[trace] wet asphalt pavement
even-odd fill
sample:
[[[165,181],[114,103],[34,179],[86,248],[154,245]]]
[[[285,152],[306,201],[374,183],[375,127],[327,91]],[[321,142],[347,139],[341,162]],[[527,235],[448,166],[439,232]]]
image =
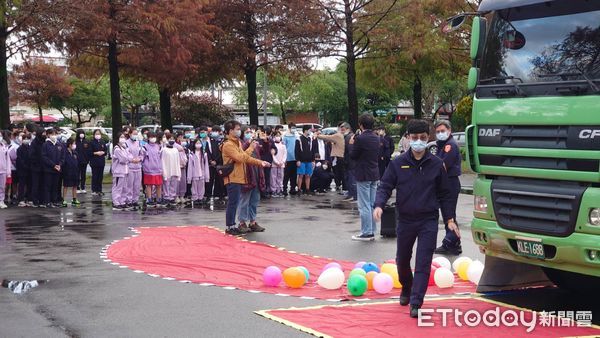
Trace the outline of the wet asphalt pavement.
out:
[[[151,210],[144,213],[112,211],[108,194],[102,199],[88,195],[82,197],[83,205],[77,208],[48,209],[12,208],[0,211],[0,279],[38,279],[51,281],[22,295],[15,295],[0,287],[0,337],[66,336],[125,337],[197,336],[208,337],[253,336],[294,337],[307,335],[256,315],[252,311],[295,306],[300,307],[327,304],[323,301],[226,290],[220,288],[178,283],[133,273],[104,262],[99,258],[100,249],[112,241],[132,234],[128,227],[171,225],[212,225],[223,228],[225,205],[217,204],[199,209]],[[349,238],[360,229],[356,204],[341,201],[341,196],[332,192],[325,195],[261,201],[257,220],[268,229],[265,233],[251,234],[246,238],[316,255],[357,261],[364,260],[378,262],[393,258],[395,254],[395,239],[378,239],[373,243],[353,242]],[[594,309],[594,323],[600,318],[596,300],[553,289],[502,293],[492,298],[538,310]],[[458,208],[458,224],[468,224],[471,218],[473,196],[461,195]],[[471,239],[468,226],[463,226],[463,253],[473,258],[484,259]],[[437,237],[444,237],[441,230]]]

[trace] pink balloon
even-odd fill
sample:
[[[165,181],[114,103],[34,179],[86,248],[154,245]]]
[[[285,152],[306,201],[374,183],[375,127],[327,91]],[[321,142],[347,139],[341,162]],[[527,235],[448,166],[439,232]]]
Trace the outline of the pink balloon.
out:
[[[343,271],[342,267],[339,263],[335,262],[330,262],[323,268],[322,272],[328,269],[333,268],[337,268]]]
[[[366,262],[362,261],[358,262],[357,262],[354,267],[355,268],[362,268],[364,264],[365,266]]]
[[[269,266],[264,270],[263,275],[263,281],[265,285],[270,286],[277,286],[281,283],[282,279],[282,273],[281,271],[278,267],[274,266]]]
[[[378,273],[373,279],[373,287],[376,292],[380,294],[386,294],[390,292],[393,288],[394,284],[392,277],[386,273]]]

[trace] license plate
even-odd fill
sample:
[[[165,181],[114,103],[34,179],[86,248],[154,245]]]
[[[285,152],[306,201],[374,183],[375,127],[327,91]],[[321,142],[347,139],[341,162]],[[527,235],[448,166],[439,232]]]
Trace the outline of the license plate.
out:
[[[517,248],[517,252],[521,255],[536,258],[544,259],[545,257],[544,248],[541,240],[533,239],[521,239],[517,238],[516,240]]]

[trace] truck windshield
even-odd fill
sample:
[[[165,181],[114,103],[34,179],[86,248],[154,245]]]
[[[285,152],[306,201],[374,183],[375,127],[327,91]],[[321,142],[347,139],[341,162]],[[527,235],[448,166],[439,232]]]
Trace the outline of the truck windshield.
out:
[[[557,1],[496,11],[493,15],[481,63],[480,85],[495,84],[514,84],[518,87],[523,84],[532,83],[566,81],[586,81],[595,87],[594,80],[600,79],[600,1],[569,0],[567,1]]]

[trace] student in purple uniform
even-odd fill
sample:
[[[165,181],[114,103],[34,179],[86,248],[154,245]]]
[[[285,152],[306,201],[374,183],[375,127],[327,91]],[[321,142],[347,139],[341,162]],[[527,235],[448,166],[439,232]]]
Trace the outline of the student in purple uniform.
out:
[[[205,196],[206,182],[210,182],[210,173],[208,157],[205,151],[204,151],[202,142],[198,140],[191,140],[189,147],[190,151],[189,156],[187,172],[187,183],[191,184],[192,200],[194,204],[201,205]]]
[[[127,150],[127,140],[123,133],[119,133],[119,143],[113,148],[112,168],[113,181],[112,184],[112,192],[113,210],[122,211],[127,209],[127,184],[129,169],[129,163],[133,161],[133,157]]]
[[[2,131],[2,137],[0,141],[0,209],[8,208],[4,201],[5,199],[5,192],[7,179],[11,177],[12,173],[11,168],[11,162],[9,154],[10,136],[10,132],[5,130],[6,131]]]
[[[127,140],[127,150],[133,159],[128,163],[129,172],[127,179],[127,187],[128,185],[126,202],[130,208],[134,210],[138,208],[139,206],[138,202],[140,193],[142,186],[142,167],[141,162],[144,156],[143,149],[140,144],[139,135],[137,130],[134,127],[130,132],[129,137]]]
[[[178,204],[185,202],[185,197],[187,189],[187,167],[189,155],[188,147],[188,142],[184,139],[184,135],[181,133],[176,133],[176,142],[173,146],[179,151],[180,165],[180,171],[181,171],[179,183],[175,190],[176,197],[175,202]]]
[[[153,132],[148,132],[148,143],[143,147],[144,151],[143,164],[142,166],[143,170],[143,183],[146,188],[146,197],[147,199],[146,204],[149,206],[155,206],[159,203],[162,203],[162,186],[163,182],[161,154],[162,150],[161,146],[157,142],[157,135]],[[156,198],[153,200],[152,193],[152,189],[156,189]]]
[[[64,164],[62,169],[63,183],[63,199],[62,206],[67,208],[67,195],[69,188],[71,191],[72,198],[71,205],[77,207],[80,203],[77,198],[77,189],[79,182],[79,162],[77,152],[77,146],[75,141],[72,137],[66,140],[66,148]]]
[[[163,196],[167,203],[171,204],[175,203],[176,195],[181,177],[181,169],[179,152],[175,146],[175,140],[172,134],[168,133],[166,136],[166,146],[163,148],[161,156],[163,176]]]

